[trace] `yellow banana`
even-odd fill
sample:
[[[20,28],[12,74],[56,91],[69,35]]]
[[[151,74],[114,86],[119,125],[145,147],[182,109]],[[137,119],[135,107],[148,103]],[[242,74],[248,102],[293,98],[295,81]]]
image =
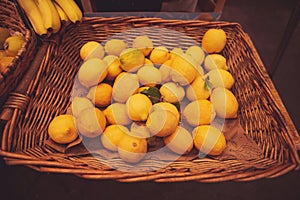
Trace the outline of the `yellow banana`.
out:
[[[66,0],[69,1],[70,5],[72,6],[74,10],[77,14],[77,15],[79,18],[79,20],[81,20],[83,16],[82,12],[79,7],[74,0]]]
[[[62,23],[66,23],[70,22],[70,21],[66,14],[58,4],[54,1],[53,2],[53,3],[59,15],[60,19]]]
[[[57,3],[63,10],[66,14],[70,20],[71,22],[76,23],[76,22],[81,20],[80,16],[76,10],[75,11],[74,4],[78,7],[76,3],[74,2],[72,3],[71,1],[67,0],[55,0]]]
[[[29,20],[35,32],[40,35],[47,35],[47,31],[43,23],[41,14],[37,6],[33,0],[18,0],[19,5],[21,6]]]
[[[52,17],[52,13],[49,5],[47,1],[45,0],[34,0],[41,13],[43,22],[46,29],[51,32],[53,28],[52,25],[53,27]]]
[[[53,33],[57,33],[60,30],[61,26],[60,16],[59,16],[58,12],[55,7],[52,1],[53,0],[45,0],[47,1],[51,11],[52,15],[52,23]]]

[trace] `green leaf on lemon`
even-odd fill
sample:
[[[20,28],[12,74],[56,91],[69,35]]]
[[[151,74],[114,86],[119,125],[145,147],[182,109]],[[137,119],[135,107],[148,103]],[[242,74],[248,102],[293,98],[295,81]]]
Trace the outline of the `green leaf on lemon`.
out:
[[[142,92],[140,93],[145,95],[151,100],[152,104],[153,104],[157,103],[161,101],[161,94],[158,88],[154,87],[150,87],[147,89],[145,89],[141,91]]]

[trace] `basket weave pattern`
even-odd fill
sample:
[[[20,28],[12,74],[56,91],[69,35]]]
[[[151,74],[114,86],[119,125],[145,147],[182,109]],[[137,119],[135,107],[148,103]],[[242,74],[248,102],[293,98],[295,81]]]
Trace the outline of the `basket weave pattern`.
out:
[[[12,32],[17,32],[21,33],[24,37],[25,41],[22,47],[13,61],[6,69],[4,72],[0,73],[0,98],[1,96],[0,105],[4,104],[4,101],[8,95],[17,85],[22,78],[22,76],[26,71],[28,66],[34,57],[34,55],[36,52],[37,45],[37,41],[34,32],[26,27],[15,4],[11,1],[7,0],[0,0],[0,26],[8,29]]]
[[[280,100],[253,45],[248,35],[244,32],[238,23],[166,20],[156,18],[116,17],[113,18],[85,18],[80,25],[71,25],[53,42],[49,45],[36,77],[32,81],[30,92],[31,97],[28,101],[27,109],[23,112],[16,112],[6,125],[2,136],[1,155],[5,157],[7,164],[14,165],[26,165],[41,172],[72,173],[84,178],[97,179],[112,179],[125,182],[144,181],[172,182],[181,181],[217,182],[230,180],[243,181],[253,180],[261,178],[271,178],[281,175],[297,168],[299,164],[299,160],[293,137],[292,131],[288,128],[290,123],[282,111],[283,106]],[[151,27],[172,29],[183,33],[200,43],[204,33],[210,28],[220,27],[227,33],[228,41],[223,53],[228,60],[228,65],[236,81],[233,90],[240,104],[239,117],[246,134],[254,140],[264,152],[264,158],[250,161],[230,160],[221,161],[208,158],[195,159],[191,161],[175,161],[166,167],[159,169],[163,161],[147,160],[142,163],[157,170],[137,173],[114,170],[109,166],[104,158],[89,155],[81,156],[65,155],[43,144],[48,139],[47,128],[50,122],[54,117],[67,111],[70,101],[74,80],[82,61],[79,56],[79,49],[86,42],[91,40],[104,41],[117,34],[133,28]],[[150,33],[155,44],[160,44],[169,47],[179,47],[190,44],[183,38],[178,40],[174,35],[165,36],[160,33]],[[122,166],[126,168],[126,164],[120,159],[111,160],[114,166]],[[126,40],[132,40],[135,36],[133,32]]]

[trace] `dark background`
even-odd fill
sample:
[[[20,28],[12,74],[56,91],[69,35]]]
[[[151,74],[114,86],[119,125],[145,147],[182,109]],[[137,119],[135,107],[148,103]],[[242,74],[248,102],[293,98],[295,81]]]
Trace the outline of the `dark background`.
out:
[[[122,183],[111,181],[88,180],[79,178],[73,175],[42,173],[37,172],[24,166],[6,166],[2,158],[0,158],[0,199],[102,199],[173,199],[171,200],[180,199],[300,199],[300,171],[294,171],[273,179],[263,179],[250,182],[225,182],[208,184],[193,182],[172,183],[162,184],[150,182],[140,183]],[[221,20],[239,22],[242,26],[245,32],[249,34],[266,68],[270,68],[286,27],[288,20],[293,9],[297,5],[297,0],[274,1],[270,0],[261,1],[257,0],[226,0]],[[299,132],[300,129],[300,119],[299,115],[300,111],[300,91],[299,93],[300,80],[299,76],[300,70],[300,27],[298,23],[292,35],[278,67],[273,76],[273,81],[288,111]]]

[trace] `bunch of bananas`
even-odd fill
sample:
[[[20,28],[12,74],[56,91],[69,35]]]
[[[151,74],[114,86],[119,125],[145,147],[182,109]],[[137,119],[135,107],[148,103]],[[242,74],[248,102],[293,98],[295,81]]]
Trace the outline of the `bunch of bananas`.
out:
[[[48,36],[52,33],[57,33],[60,29],[63,23],[71,23],[69,22],[75,23],[81,20],[83,15],[82,12],[74,0],[18,0],[19,5],[21,6],[28,18],[33,28],[36,33],[42,36],[46,35]]]

